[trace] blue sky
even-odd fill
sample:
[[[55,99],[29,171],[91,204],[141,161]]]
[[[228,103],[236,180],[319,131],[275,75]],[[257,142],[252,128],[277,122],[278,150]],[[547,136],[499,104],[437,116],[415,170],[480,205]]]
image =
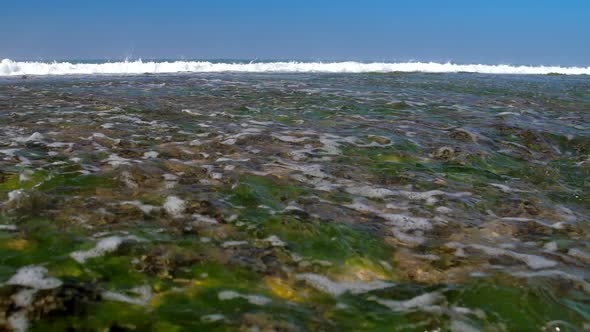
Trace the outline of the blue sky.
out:
[[[282,0],[217,0],[213,1],[163,0],[51,0],[4,1],[0,7],[0,58],[40,60],[66,59],[181,58],[266,59],[390,61],[420,60],[425,61],[451,61],[460,63],[590,65],[590,0],[446,0],[388,0],[326,0],[304,1]]]

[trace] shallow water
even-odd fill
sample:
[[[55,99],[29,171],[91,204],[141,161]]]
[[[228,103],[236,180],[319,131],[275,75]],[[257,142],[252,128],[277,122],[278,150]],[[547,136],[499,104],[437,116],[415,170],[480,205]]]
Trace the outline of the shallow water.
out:
[[[344,330],[457,331],[578,331],[590,329],[590,247],[588,242],[590,189],[590,77],[539,76],[496,76],[464,74],[210,74],[0,78],[0,329],[40,331],[59,330],[166,331],[223,330],[340,331]]]

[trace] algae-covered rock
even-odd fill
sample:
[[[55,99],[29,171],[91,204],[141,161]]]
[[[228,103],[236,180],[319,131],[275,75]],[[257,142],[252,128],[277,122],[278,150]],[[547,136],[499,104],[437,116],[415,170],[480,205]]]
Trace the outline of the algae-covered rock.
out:
[[[443,146],[435,150],[433,154],[435,158],[446,160],[451,159],[455,157],[456,151],[454,148],[447,146]]]
[[[471,142],[477,143],[478,142],[478,138],[476,134],[466,129],[462,128],[458,128],[453,130],[450,132],[450,137],[456,140],[466,141]]]

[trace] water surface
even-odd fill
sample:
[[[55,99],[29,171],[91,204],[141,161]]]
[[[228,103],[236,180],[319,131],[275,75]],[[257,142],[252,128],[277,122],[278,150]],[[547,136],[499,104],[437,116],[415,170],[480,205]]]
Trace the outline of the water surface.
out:
[[[197,330],[306,331],[380,330],[385,331],[580,331],[590,328],[590,249],[588,239],[590,200],[590,78],[581,76],[504,76],[465,74],[324,74],[205,73],[173,75],[29,77],[0,79],[0,328],[36,331],[193,331]]]

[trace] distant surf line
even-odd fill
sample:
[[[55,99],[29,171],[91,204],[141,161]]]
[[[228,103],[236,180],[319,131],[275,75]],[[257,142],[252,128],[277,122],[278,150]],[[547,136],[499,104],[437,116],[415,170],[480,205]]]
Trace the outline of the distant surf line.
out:
[[[508,65],[464,64],[428,62],[375,62],[367,63],[350,61],[338,62],[301,62],[291,61],[269,62],[250,62],[246,63],[236,62],[184,61],[144,61],[140,60],[102,63],[18,61],[6,59],[0,61],[0,76],[45,75],[90,75],[145,74],[184,73],[211,73],[232,72],[255,73],[393,73],[397,72],[408,73],[471,73],[494,74],[531,75],[590,75],[590,67],[580,67]]]

